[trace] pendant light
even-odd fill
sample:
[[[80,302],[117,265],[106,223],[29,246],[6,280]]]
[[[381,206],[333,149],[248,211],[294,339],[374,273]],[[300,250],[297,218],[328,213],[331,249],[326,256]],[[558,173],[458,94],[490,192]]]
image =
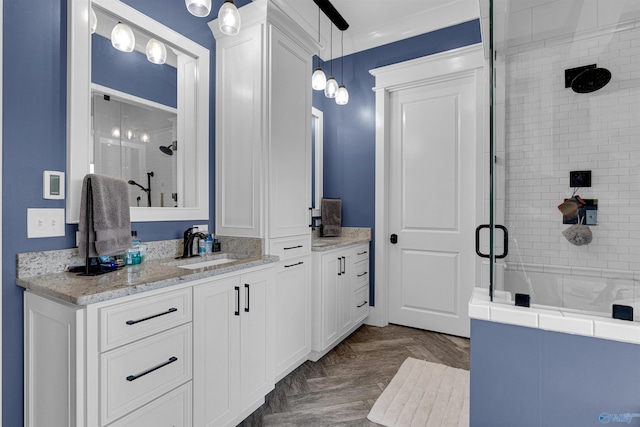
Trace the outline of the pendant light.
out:
[[[337,90],[335,100],[336,100],[336,104],[341,105],[346,105],[349,99],[349,95],[345,85],[344,84],[343,74],[344,68],[343,60],[344,56],[343,38],[344,30],[341,33],[341,84]]]
[[[90,33],[93,34],[95,33],[97,26],[97,17],[95,12],[92,7],[91,5],[90,8]]]
[[[131,28],[127,25],[123,23],[119,22],[113,29],[111,35],[111,40],[113,47],[121,51],[126,52],[132,52],[134,48],[135,44],[135,37],[133,32]]]
[[[185,0],[185,4],[189,12],[193,15],[199,17],[205,17],[209,15],[211,8],[211,0]]]
[[[225,0],[218,13],[218,18],[220,30],[223,33],[229,35],[236,35],[239,31],[241,22],[240,19],[240,15],[234,3],[234,0]]]
[[[326,83],[325,92],[325,96],[328,98],[335,98],[338,88],[338,84],[333,76],[332,69],[333,62],[332,55],[332,32],[333,24],[331,25],[330,42],[330,56],[331,60],[330,71],[330,76]]]
[[[312,88],[315,90],[324,90],[326,86],[326,76],[322,69],[320,65],[320,56],[318,52],[318,62],[317,67],[312,75]],[[318,8],[318,39],[319,45],[321,42],[320,33],[321,17],[320,8]]]
[[[165,44],[159,41],[152,37],[148,42],[146,46],[146,51],[147,59],[151,62],[155,64],[163,64],[166,62],[167,52]]]

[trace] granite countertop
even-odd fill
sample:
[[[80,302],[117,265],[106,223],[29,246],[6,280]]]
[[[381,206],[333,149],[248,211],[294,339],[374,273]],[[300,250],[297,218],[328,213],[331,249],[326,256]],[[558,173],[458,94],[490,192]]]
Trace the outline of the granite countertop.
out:
[[[343,227],[341,236],[333,237],[320,237],[316,234],[313,235],[312,240],[312,252],[318,252],[327,251],[359,244],[371,242],[371,228],[351,228]]]
[[[210,256],[191,258],[186,260],[177,260],[173,258],[168,258],[149,260],[137,265],[127,266],[116,271],[97,276],[88,277],[68,272],[21,277],[15,279],[18,285],[39,294],[54,297],[61,300],[82,306],[161,288],[242,270],[266,264],[277,262],[279,258],[275,256],[239,256],[227,254],[218,254]],[[211,261],[220,258],[233,258],[237,261],[189,270],[176,265],[193,264],[205,261]]]

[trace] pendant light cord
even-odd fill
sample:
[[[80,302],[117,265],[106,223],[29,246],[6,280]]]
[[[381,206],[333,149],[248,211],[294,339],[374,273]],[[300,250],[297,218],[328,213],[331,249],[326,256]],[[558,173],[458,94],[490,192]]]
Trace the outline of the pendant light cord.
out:
[[[321,45],[321,33],[320,29],[321,25],[321,11],[319,7],[318,9],[318,44]],[[320,51],[318,51],[318,56],[317,67],[320,67]]]
[[[344,69],[343,60],[344,54],[343,39],[344,31],[341,31],[341,81],[342,85],[344,83],[343,74]]]
[[[332,50],[332,32],[333,24],[331,25],[330,34],[330,58],[331,62],[330,67],[330,76],[333,77],[332,67],[333,63]]]

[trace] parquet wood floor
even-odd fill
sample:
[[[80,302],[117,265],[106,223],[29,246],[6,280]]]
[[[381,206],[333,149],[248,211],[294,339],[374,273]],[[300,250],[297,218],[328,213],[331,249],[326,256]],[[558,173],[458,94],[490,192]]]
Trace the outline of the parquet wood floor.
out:
[[[241,427],[258,427],[267,426],[290,427],[300,426],[309,427],[342,426],[340,427],[377,426],[366,418],[372,406],[407,357],[412,357],[463,369],[469,370],[469,339],[394,325],[381,328],[364,325],[316,363],[308,361],[277,383],[274,390],[267,396],[264,404],[240,424]]]

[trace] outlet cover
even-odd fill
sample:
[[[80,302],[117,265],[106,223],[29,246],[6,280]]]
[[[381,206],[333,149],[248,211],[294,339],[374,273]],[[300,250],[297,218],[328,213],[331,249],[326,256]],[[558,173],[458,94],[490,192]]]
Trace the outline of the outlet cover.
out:
[[[59,209],[50,209],[28,208],[27,211],[27,238],[33,238],[56,237],[61,237],[65,235],[65,210],[61,208]]]
[[[208,224],[200,224],[198,225],[193,225],[194,228],[197,227],[199,232],[206,233],[204,234],[208,233]]]

